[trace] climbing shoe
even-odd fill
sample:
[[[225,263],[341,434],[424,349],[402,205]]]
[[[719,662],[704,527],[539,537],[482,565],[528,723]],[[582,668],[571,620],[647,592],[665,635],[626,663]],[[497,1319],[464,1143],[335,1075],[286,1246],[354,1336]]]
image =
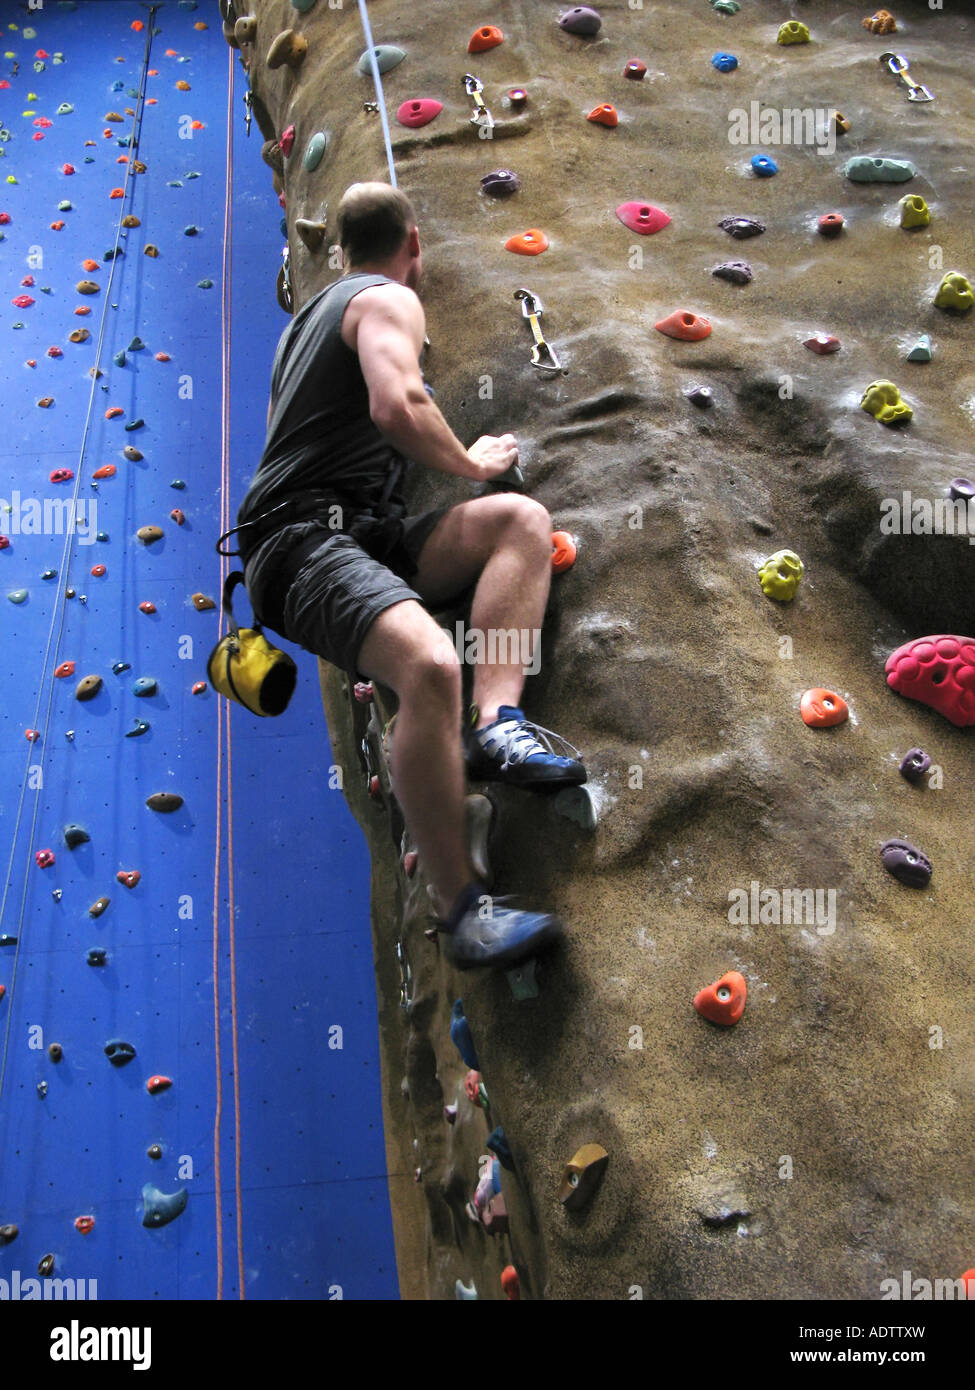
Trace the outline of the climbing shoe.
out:
[[[448,960],[458,971],[479,967],[508,968],[539,951],[556,940],[562,933],[561,921],[551,914],[514,909],[503,905],[510,899],[488,896],[481,884],[473,883],[461,894],[449,917],[440,927]]]
[[[466,744],[466,754],[469,778],[476,781],[498,780],[519,787],[543,787],[577,785],[587,782],[587,774],[582,762],[556,753],[549,740],[554,739],[574,754],[580,752],[560,736],[528,721],[519,707],[500,706],[497,720],[479,730],[473,729],[478,714],[474,706]]]

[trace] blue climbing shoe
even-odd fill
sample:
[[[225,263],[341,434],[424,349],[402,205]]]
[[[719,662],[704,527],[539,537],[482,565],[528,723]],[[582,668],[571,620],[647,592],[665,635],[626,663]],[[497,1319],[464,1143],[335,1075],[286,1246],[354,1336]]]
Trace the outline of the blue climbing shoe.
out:
[[[440,927],[448,960],[458,971],[479,967],[508,968],[547,947],[561,935],[562,925],[558,918],[550,914],[516,909],[502,905],[510,900],[487,895],[482,885],[474,883],[464,890],[448,918]]]
[[[554,753],[550,738],[575,754],[579,751],[560,736],[529,721],[519,707],[499,706],[498,719],[481,729],[469,728],[466,751],[469,778],[476,781],[496,780],[520,787],[555,787],[581,784],[587,782],[587,773],[581,761]],[[475,706],[472,723],[476,722],[477,715]]]

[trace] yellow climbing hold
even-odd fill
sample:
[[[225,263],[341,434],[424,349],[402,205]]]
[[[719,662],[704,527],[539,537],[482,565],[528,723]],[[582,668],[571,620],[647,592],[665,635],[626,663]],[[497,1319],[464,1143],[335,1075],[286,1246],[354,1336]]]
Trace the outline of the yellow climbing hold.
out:
[[[964,311],[970,310],[975,302],[972,285],[966,277],[956,272],[945,273],[934,300],[934,307]]]
[[[861,407],[873,415],[879,421],[888,425],[907,423],[913,417],[913,408],[901,399],[899,390],[893,382],[886,380],[878,380],[868,385],[861,401]]]
[[[785,45],[789,44],[806,43],[810,41],[810,32],[807,25],[797,20],[792,20],[782,24],[778,32],[777,43]]]
[[[901,209],[901,228],[910,228],[927,226],[930,222],[930,211],[923,197],[916,194],[908,194],[901,199],[899,205]]]

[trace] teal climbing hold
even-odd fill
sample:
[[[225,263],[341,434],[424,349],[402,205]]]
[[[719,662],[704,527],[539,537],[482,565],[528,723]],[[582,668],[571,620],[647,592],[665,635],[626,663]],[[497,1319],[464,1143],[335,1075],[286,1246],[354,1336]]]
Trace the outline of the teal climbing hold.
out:
[[[324,132],[319,131],[311,138],[306,149],[303,160],[303,166],[306,171],[311,171],[318,167],[325,152],[328,138]]]
[[[307,13],[314,5],[316,0],[290,0],[292,7],[300,13]]]
[[[189,171],[183,175],[185,179],[195,179],[201,177],[199,171]]]
[[[193,236],[197,235],[200,229],[194,224],[190,224],[184,228],[184,235],[189,236]]]
[[[56,109],[56,114],[61,115],[73,113],[74,109],[72,104],[68,102],[62,102]]]
[[[82,844],[90,841],[90,836],[83,826],[75,823],[70,823],[63,828],[64,839],[66,844],[69,849],[73,849]]]
[[[923,333],[909,352],[906,360],[914,362],[930,362],[932,359],[932,351],[930,337],[927,333]]]
[[[106,542],[109,540],[109,536],[107,532],[103,531],[96,532],[96,541],[101,542]]]
[[[142,719],[136,718],[133,729],[126,733],[124,737],[131,738],[140,736],[149,730],[150,726],[148,722]]]
[[[182,1188],[171,1194],[166,1194],[152,1184],[148,1183],[143,1186],[142,1193],[144,1209],[142,1225],[151,1228],[160,1227],[169,1223],[178,1217],[186,1207],[188,1196],[188,1189]]]
[[[181,479],[175,479],[170,484],[171,488],[178,490],[184,490],[186,486],[185,481]]]
[[[73,204],[68,200],[63,200],[58,203],[57,208],[58,211],[62,211],[73,210]]]
[[[52,569],[48,569],[41,573],[41,580],[50,580],[57,577],[57,571]]]
[[[172,180],[167,182],[166,186],[178,188],[183,186],[182,181],[178,180]]]
[[[8,599],[15,604],[21,604],[28,598],[28,590],[23,588],[12,591],[8,594]]]
[[[396,45],[380,44],[373,49],[380,74],[384,74],[394,68],[406,58],[406,52]],[[366,75],[372,72],[369,50],[365,50],[360,57],[358,63],[358,70],[361,74]]]
[[[115,256],[121,257],[125,255],[124,249],[120,248],[108,248],[103,254],[102,259],[111,261],[117,257]]]
[[[737,0],[711,0],[712,7],[716,13],[735,14],[739,12],[741,7]]]
[[[126,353],[124,349],[113,355],[113,363],[118,366],[124,366],[126,362]]]
[[[145,350],[145,345],[139,336],[135,336],[129,344],[128,347],[128,351]]]
[[[142,697],[149,696],[157,692],[157,683],[155,679],[147,676],[143,676],[136,679],[133,685],[134,695]]]
[[[212,288],[214,283],[211,279],[207,278],[197,282],[197,287],[207,289]]]
[[[873,157],[862,155],[852,157],[847,163],[844,171],[847,178],[856,182],[904,182],[914,177],[917,171],[913,163],[908,160],[902,160],[885,157]]]
[[[128,422],[124,427],[126,431],[133,431],[143,427],[145,423],[144,419],[140,417],[133,421]]]

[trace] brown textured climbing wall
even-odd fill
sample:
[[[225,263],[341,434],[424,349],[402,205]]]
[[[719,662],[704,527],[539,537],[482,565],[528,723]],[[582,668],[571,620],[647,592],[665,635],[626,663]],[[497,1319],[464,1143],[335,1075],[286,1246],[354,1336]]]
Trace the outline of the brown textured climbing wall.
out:
[[[416,204],[424,247],[429,379],[460,438],[515,431],[529,489],[580,542],[576,567],[555,580],[540,673],[525,692],[528,713],[584,749],[600,823],[589,833],[525,794],[495,792],[497,885],[565,916],[567,944],[543,963],[539,998],[516,1003],[502,975],[453,976],[425,936],[426,888],[398,868],[400,827],[364,793],[357,751],[365,717],[336,673],[323,669],[324,704],[351,805],[370,838],[391,1173],[404,1293],[442,1298],[473,1277],[482,1298],[502,1297],[497,1274],[513,1258],[526,1296],[556,1298],[880,1297],[883,1277],[955,1277],[971,1265],[975,1239],[967,1148],[972,1126],[972,735],[886,690],[883,658],[909,636],[975,629],[975,550],[964,537],[883,535],[883,498],[942,497],[949,478],[972,473],[972,321],[932,307],[943,272],[975,273],[967,154],[975,140],[967,63],[975,26],[956,6],[898,5],[899,46],[938,99],[918,106],[876,60],[888,41],[862,29],[866,6],[745,0],[736,16],[716,14],[706,0],[600,4],[603,28],[593,41],[560,32],[557,5],[528,0],[434,3],[370,0],[374,39],[408,52],[384,81],[399,182]],[[386,175],[371,79],[356,72],[364,40],[353,0],[299,14],[284,0],[254,0],[258,39],[246,50],[264,137],[296,124],[295,150],[283,165],[288,223],[333,209],[349,182]],[[830,155],[811,146],[731,144],[729,114],[755,100],[770,108],[840,108],[852,127]],[[465,1217],[488,1127],[503,1123],[519,1174],[504,1177],[511,1236],[490,1239]],[[773,920],[731,920],[731,900],[766,890],[821,889],[836,918],[786,926]],[[589,1140],[611,1154],[602,1186],[586,1212],[567,1213],[556,1199],[563,1163]],[[447,1026],[462,994],[492,1105],[489,1125],[469,1104]],[[743,1021],[726,1032],[694,1013],[694,993],[736,968],[750,988]],[[914,892],[885,875],[878,846],[898,834],[917,842],[935,863],[930,887]],[[530,333],[512,293],[522,285],[542,296],[545,330],[566,370],[546,377],[529,366]],[[796,601],[778,606],[760,591],[756,564],[787,545],[807,567]],[[854,185],[841,172],[855,153],[912,159],[919,175],[907,185]],[[858,406],[874,380],[893,379],[916,412],[907,428],[889,431]],[[836,730],[809,730],[798,717],[801,692],[829,686],[849,701],[852,719]],[[337,274],[292,232],[289,239],[297,305]],[[629,199],[664,207],[672,224],[647,239],[626,230],[612,210]],[[714,332],[697,344],[663,338],[652,325],[678,308],[707,316]],[[896,771],[900,756],[919,744],[943,771],[943,786],[910,787]],[[497,123],[492,141],[479,140],[460,80],[476,73]],[[265,52],[287,26],[308,39],[303,65],[267,70]],[[469,496],[469,485],[430,474],[415,479],[414,507]],[[442,114],[418,131],[395,124],[396,107],[414,96],[443,101]],[[496,203],[479,194],[480,176],[502,166],[519,173],[521,191]],[[534,259],[506,253],[503,241],[531,226],[545,230],[551,248]],[[929,201],[931,226],[902,230],[896,203],[907,190]],[[716,225],[726,215],[763,219],[765,235],[736,242]],[[797,16],[811,27],[810,45],[777,46],[778,25]],[[500,26],[503,45],[468,56],[467,39],[485,22]],[[738,286],[710,274],[724,260],[748,260],[754,279]],[[309,175],[300,157],[316,130],[330,136],[325,160]],[[412,1011],[400,1010],[398,942],[411,968]],[[756,180],[748,160],[761,149],[780,164],[776,178]],[[802,345],[815,332],[836,334],[841,350],[821,357]],[[848,224],[835,240],[817,234],[817,218],[835,210]],[[920,332],[935,343],[930,365],[904,361]],[[713,388],[713,408],[694,407],[682,392],[700,382]],[[620,112],[613,130],[584,119],[604,101]],[[737,72],[717,73],[709,60],[718,49],[738,55]],[[513,85],[529,92],[520,115],[502,102]],[[647,62],[644,82],[622,77],[630,58]],[[441,1106],[457,1101],[457,1124],[446,1126]]]

